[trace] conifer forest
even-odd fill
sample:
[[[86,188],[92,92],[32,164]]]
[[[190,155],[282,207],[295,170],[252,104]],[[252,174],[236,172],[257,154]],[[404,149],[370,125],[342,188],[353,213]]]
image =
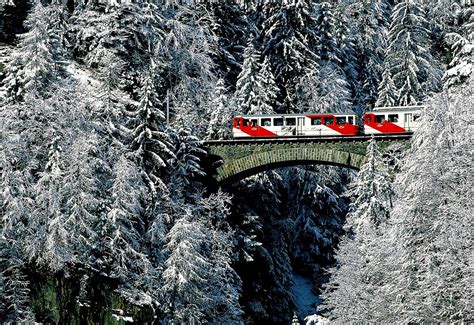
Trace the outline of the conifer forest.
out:
[[[474,209],[474,0],[0,0],[0,324],[93,324],[391,324],[474,323],[473,231]],[[373,137],[366,142],[365,163],[358,171],[340,166],[313,164],[273,168],[226,185],[214,182],[211,171],[219,161],[210,163],[204,142],[232,139],[232,118],[238,115],[351,113],[360,117],[377,107],[422,106],[418,128],[410,140],[383,145]]]

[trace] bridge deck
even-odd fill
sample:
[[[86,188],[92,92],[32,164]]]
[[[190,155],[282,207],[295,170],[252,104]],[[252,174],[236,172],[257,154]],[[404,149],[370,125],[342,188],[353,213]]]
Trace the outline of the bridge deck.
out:
[[[203,142],[204,146],[221,145],[244,144],[273,144],[296,143],[322,143],[345,142],[364,142],[370,140],[372,136],[370,135],[361,135],[357,136],[337,136],[315,137],[289,137],[267,138],[241,138],[226,140],[208,140]],[[374,135],[374,138],[378,141],[392,141],[407,140],[412,137],[412,133],[406,133],[404,134],[386,134]]]

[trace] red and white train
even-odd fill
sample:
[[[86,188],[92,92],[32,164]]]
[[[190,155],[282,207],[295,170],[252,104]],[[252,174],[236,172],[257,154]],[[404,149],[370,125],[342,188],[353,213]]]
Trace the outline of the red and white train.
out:
[[[309,137],[340,136],[348,136],[378,134],[396,134],[413,133],[417,129],[419,124],[418,119],[421,112],[422,106],[411,106],[407,107],[387,107],[375,108],[374,111],[365,113],[363,119],[363,129],[359,127],[358,119],[355,113],[313,114],[255,115],[234,116],[232,125],[234,138],[261,138],[284,137],[296,137],[300,136]]]

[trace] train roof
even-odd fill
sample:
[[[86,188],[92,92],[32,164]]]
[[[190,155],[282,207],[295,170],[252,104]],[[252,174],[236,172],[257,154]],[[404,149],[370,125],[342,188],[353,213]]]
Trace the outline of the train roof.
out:
[[[356,113],[352,111],[346,111],[348,112],[343,112],[335,113],[331,112],[323,113],[311,113],[311,112],[296,114],[266,114],[246,115],[235,115],[236,117],[251,118],[255,118],[270,117],[268,118],[275,117],[294,117],[311,116],[315,116],[322,115],[320,116],[330,115],[339,116],[356,115]]]
[[[378,107],[374,108],[373,113],[378,113],[397,112],[402,112],[419,111],[425,107],[423,106],[395,106],[391,107]]]

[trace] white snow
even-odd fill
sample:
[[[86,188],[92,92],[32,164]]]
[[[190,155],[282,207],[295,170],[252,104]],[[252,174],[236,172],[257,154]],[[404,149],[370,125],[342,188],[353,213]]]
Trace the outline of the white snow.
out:
[[[296,306],[298,315],[301,319],[309,315],[315,314],[317,305],[320,303],[319,297],[315,295],[312,291],[313,284],[311,279],[307,277],[294,273],[293,274],[293,278],[294,284],[292,290],[295,301]]]

